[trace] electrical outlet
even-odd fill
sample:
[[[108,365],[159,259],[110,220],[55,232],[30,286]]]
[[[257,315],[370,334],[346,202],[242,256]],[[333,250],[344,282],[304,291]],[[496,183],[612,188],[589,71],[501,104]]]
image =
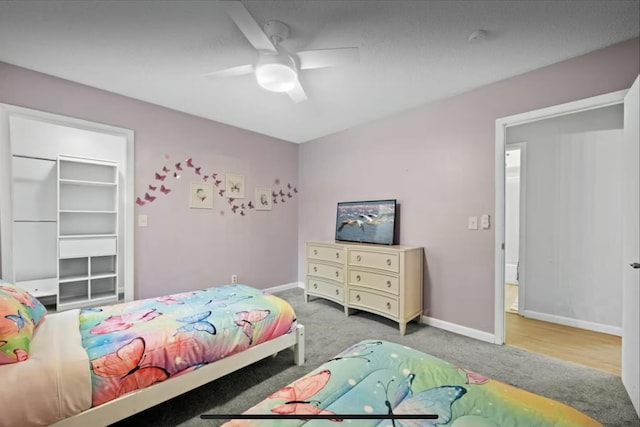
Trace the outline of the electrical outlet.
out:
[[[237,275],[235,274],[234,273],[231,277],[231,283],[236,284],[238,279]]]
[[[481,217],[481,225],[483,229],[489,229],[490,227],[490,215],[488,214],[483,214]]]

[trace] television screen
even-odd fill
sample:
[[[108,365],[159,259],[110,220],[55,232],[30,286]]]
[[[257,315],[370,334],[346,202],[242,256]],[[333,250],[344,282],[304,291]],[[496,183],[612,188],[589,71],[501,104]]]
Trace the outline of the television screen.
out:
[[[396,199],[391,199],[387,200],[364,201],[354,202],[339,202],[337,205],[337,214],[335,240],[377,244],[394,245],[394,239],[396,204]]]

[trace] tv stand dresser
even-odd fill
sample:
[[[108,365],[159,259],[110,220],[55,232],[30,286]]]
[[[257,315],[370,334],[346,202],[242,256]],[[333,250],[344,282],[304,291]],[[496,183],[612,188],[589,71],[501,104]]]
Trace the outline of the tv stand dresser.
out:
[[[308,304],[310,296],[325,298],[344,306],[345,315],[349,316],[354,308],[383,316],[398,322],[401,335],[405,335],[407,323],[413,319],[420,322],[423,311],[423,248],[397,245],[392,246],[343,242],[330,242],[310,241],[305,244],[306,253],[305,262],[306,273],[305,286],[305,300]]]

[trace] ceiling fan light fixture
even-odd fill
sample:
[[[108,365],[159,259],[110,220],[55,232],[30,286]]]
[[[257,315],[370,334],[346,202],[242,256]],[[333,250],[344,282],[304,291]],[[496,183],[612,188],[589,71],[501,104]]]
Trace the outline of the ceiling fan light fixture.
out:
[[[272,55],[262,55],[255,69],[255,74],[258,84],[265,89],[274,92],[287,92],[294,88],[297,82],[297,73],[293,60],[287,55],[277,54],[279,55]]]

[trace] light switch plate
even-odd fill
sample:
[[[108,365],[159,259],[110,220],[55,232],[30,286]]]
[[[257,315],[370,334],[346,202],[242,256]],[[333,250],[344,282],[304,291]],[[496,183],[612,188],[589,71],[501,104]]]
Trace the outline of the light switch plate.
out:
[[[138,217],[138,226],[141,227],[147,227],[148,225],[148,220],[147,215],[141,214]]]
[[[490,215],[488,214],[483,214],[481,217],[481,225],[482,229],[489,229],[490,227]]]
[[[469,216],[468,219],[468,229],[471,230],[477,230],[478,228],[478,217],[476,216]]]

